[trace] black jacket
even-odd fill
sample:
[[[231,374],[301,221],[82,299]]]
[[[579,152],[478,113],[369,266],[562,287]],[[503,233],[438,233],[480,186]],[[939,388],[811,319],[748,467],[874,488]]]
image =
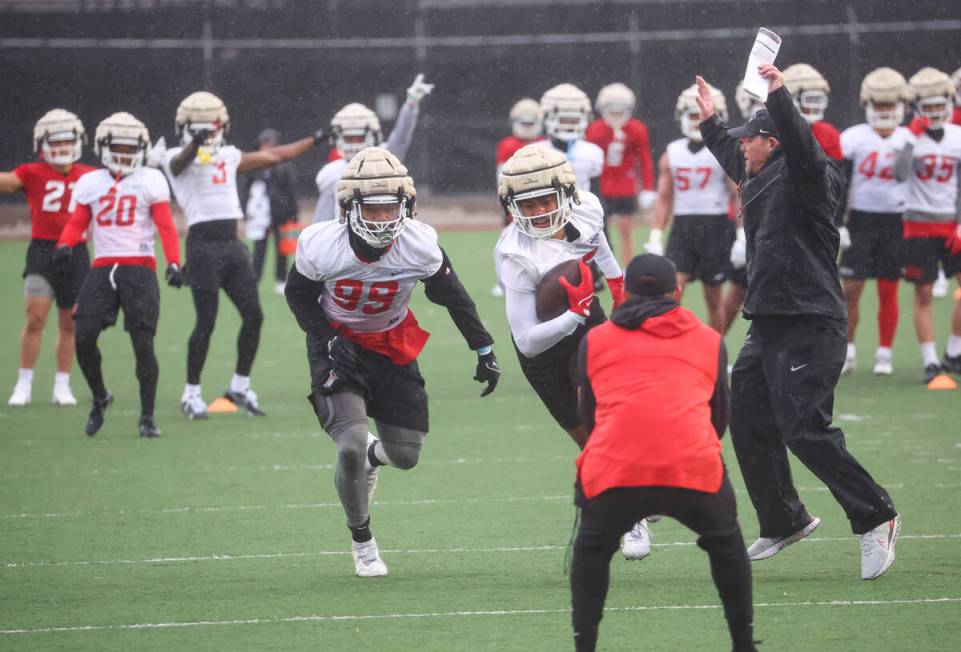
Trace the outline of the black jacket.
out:
[[[756,176],[748,178],[738,140],[727,134],[725,127],[716,115],[702,123],[700,129],[705,143],[727,174],[740,188],[747,247],[747,273],[748,287],[743,311],[747,319],[769,315],[815,315],[846,320],[846,307],[838,277],[837,259],[839,248],[839,234],[834,220],[845,189],[844,174],[824,153],[784,87],[769,95],[766,105],[780,135],[780,142]]]
[[[251,186],[254,181],[261,180],[265,182],[271,210],[271,223],[277,227],[291,220],[297,220],[299,210],[295,190],[297,182],[293,166],[289,163],[283,163],[272,168],[260,169],[247,174],[241,193],[242,206],[246,206]]]

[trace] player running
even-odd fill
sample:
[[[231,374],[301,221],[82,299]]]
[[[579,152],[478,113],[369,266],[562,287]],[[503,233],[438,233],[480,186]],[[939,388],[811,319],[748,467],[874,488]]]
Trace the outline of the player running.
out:
[[[624,300],[623,275],[603,232],[603,213],[599,199],[592,193],[578,189],[573,167],[560,152],[534,144],[521,148],[503,167],[498,192],[501,204],[513,221],[502,233],[494,250],[495,272],[505,294],[508,324],[523,373],[552,416],[582,450],[589,434],[577,413],[576,355],[581,340],[589,329],[605,321],[606,317],[594,293],[593,279],[587,261],[595,261],[606,278],[616,307]],[[561,262],[579,260],[581,279],[576,287],[561,279],[570,308],[556,318],[541,322],[537,316],[535,291],[544,275]],[[640,559],[650,554],[650,532],[642,520],[624,538],[623,554],[629,559]]]
[[[31,216],[31,237],[23,273],[26,320],[21,336],[20,363],[17,382],[7,404],[13,406],[23,406],[31,403],[33,374],[40,351],[44,326],[53,303],[57,304],[58,330],[56,349],[56,372],[52,400],[55,405],[76,405],[77,401],[70,388],[69,379],[75,348],[75,335],[72,308],[89,266],[89,258],[84,238],[78,242],[71,266],[56,274],[50,265],[53,249],[71,215],[74,203],[73,190],[80,177],[95,168],[78,163],[87,137],[82,123],[76,115],[63,109],[53,109],[38,120],[34,129],[34,149],[39,161],[19,165],[12,172],[0,172],[0,192],[11,193],[23,191],[29,204]]]
[[[237,342],[238,355],[234,374],[224,396],[253,416],[263,416],[256,393],[251,389],[250,374],[259,342],[263,314],[260,305],[256,279],[248,250],[237,236],[238,220],[243,218],[237,187],[237,173],[274,166],[297,157],[326,138],[320,133],[288,144],[254,152],[243,152],[224,141],[230,126],[229,115],[223,102],[213,94],[203,91],[190,94],[177,108],[176,123],[183,145],[167,150],[163,158],[162,167],[187,218],[186,270],[196,312],[196,323],[188,342],[187,381],[181,399],[181,410],[190,419],[208,418],[207,406],[202,397],[201,378],[218,310],[219,292],[221,287],[240,313],[242,323]]]
[[[729,204],[738,205],[738,190],[703,142],[698,126],[700,121],[696,86],[692,85],[681,93],[676,104],[675,116],[684,137],[670,142],[658,163],[658,187],[650,237],[645,249],[650,253],[663,255],[662,234],[673,214],[675,220],[668,239],[666,255],[676,266],[678,287],[682,295],[687,283],[698,280],[702,282],[709,325],[721,334],[725,333],[730,322],[724,310],[722,288],[731,267],[731,251],[734,244],[734,228],[728,214]],[[715,108],[723,122],[727,120],[726,103],[723,93],[711,86]]]
[[[154,253],[154,235],[159,230],[167,264],[166,279],[171,286],[180,287],[184,281],[180,268],[179,240],[169,209],[169,190],[162,173],[144,165],[150,142],[147,128],[131,114],[122,112],[110,116],[97,126],[94,148],[106,169],[99,169],[81,177],[75,188],[76,210],[60,236],[53,254],[54,265],[69,267],[73,265],[74,247],[80,243],[84,232],[90,229],[95,255],[92,267],[83,284],[76,302],[76,341],[78,362],[93,395],[93,404],[85,428],[86,435],[94,436],[100,429],[107,409],[113,401],[113,395],[106,389],[101,368],[101,356],[97,341],[101,332],[116,323],[120,309],[124,314],[124,327],[130,336],[136,360],[136,375],[139,383],[141,411],[139,422],[139,436],[151,438],[161,434],[154,422],[154,407],[159,371],[154,345],[160,302]]]
[[[894,177],[894,158],[912,136],[902,125],[906,104],[911,98],[911,91],[903,76],[892,68],[881,67],[869,73],[861,83],[860,101],[865,110],[866,122],[846,129],[841,135],[841,149],[850,174],[847,222],[840,228],[841,258],[839,270],[842,279],[848,314],[848,341],[846,359],[841,374],[852,374],[856,368],[855,335],[860,315],[859,302],[867,278],[877,278],[879,345],[875,354],[874,375],[892,374],[892,347],[898,320],[898,282],[901,272],[905,186]]]
[[[416,359],[430,336],[418,324],[408,305],[417,281],[423,281],[428,300],[445,307],[470,348],[477,353],[475,380],[488,384],[480,396],[491,394],[501,374],[492,348],[493,340],[479,319],[474,304],[457,277],[432,227],[413,219],[416,188],[399,158],[384,148],[372,147],[363,150],[351,160],[336,188],[343,219],[310,225],[302,234],[286,288],[287,301],[301,328],[307,333],[307,356],[312,380],[310,400],[320,422],[337,449],[335,484],[350,527],[356,574],[361,577],[385,576],[388,572],[371,531],[369,505],[380,465],[387,465],[406,470],[416,466],[428,427],[427,396]],[[374,419],[380,439],[368,433],[368,417]]]
[[[784,82],[802,116],[810,125],[815,138],[829,157],[837,161],[842,159],[839,130],[831,124],[825,121],[824,117],[829,101],[830,87],[827,81],[818,71],[808,64],[800,63],[786,67],[783,72]]]

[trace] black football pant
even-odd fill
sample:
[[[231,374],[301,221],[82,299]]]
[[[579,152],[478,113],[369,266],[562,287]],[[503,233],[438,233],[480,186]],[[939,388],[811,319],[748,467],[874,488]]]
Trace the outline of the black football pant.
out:
[[[254,241],[253,252],[253,265],[255,278],[259,282],[262,277],[263,270],[265,263],[268,245],[268,240],[273,236],[274,247],[274,251],[276,255],[275,274],[275,280],[278,282],[285,282],[287,275],[287,257],[280,254],[279,247],[281,238],[278,224],[271,224],[264,236],[261,240]]]
[[[861,534],[894,517],[897,513],[888,494],[846,449],[844,433],[832,424],[834,392],[846,354],[846,325],[844,321],[815,316],[754,317],[743,347],[733,368],[731,436],[741,471],[760,524],[760,537],[784,537],[801,529],[812,519],[797,495],[787,455],[788,449],[825,484],[845,511],[854,533]]]
[[[697,545],[708,553],[713,580],[720,596],[735,652],[754,651],[753,634],[752,577],[743,539],[737,519],[735,497],[725,470],[721,487],[716,494],[672,487],[613,488],[587,500],[578,484],[574,501],[580,509],[580,525],[575,539],[571,569],[572,612],[575,646],[578,652],[595,650],[609,583],[609,565],[623,535],[642,519],[656,513],[674,518],[699,535]]]

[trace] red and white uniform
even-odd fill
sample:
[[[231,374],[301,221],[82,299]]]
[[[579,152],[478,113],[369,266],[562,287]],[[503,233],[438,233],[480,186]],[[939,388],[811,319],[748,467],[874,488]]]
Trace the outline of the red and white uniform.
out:
[[[849,207],[854,210],[870,213],[900,213],[904,211],[906,185],[895,178],[894,169],[897,153],[902,150],[911,137],[910,131],[904,127],[897,127],[888,137],[881,137],[870,124],[863,123],[846,129],[841,135],[841,146],[843,157],[852,163],[852,175],[849,190]]]
[[[813,135],[824,151],[826,155],[835,160],[841,161],[842,157],[842,150],[840,140],[840,133],[837,128],[825,121],[818,121],[811,125]]]
[[[958,219],[959,207],[959,186],[961,179],[958,169],[961,164],[961,126],[947,124],[943,126],[944,134],[940,141],[935,141],[926,132],[915,138],[909,133],[909,141],[914,140],[912,168],[908,179],[904,221],[905,219],[905,237],[946,235],[952,232]]]
[[[953,110],[952,118],[950,123],[957,125],[961,125],[961,106],[956,105]]]
[[[577,188],[587,191],[591,189],[591,180],[599,176],[603,170],[604,160],[604,153],[599,147],[585,140],[575,140],[565,149],[558,149],[549,138],[544,140],[534,141],[537,145],[558,151],[565,155],[574,170]]]
[[[84,175],[96,169],[80,163],[72,164],[67,174],[63,174],[45,161],[20,164],[13,172],[21,182],[31,212],[31,240],[40,240],[57,241],[70,218],[75,207],[74,189],[78,180]],[[86,242],[85,233],[78,242]]]
[[[94,250],[93,267],[106,267],[116,265],[138,265],[156,269],[154,253],[155,232],[159,230],[167,263],[179,263],[179,241],[169,208],[169,189],[162,173],[155,169],[142,167],[127,175],[118,179],[105,169],[99,169],[84,176],[75,187],[76,210],[63,231],[58,243],[73,246],[79,242],[81,234],[89,227]]]
[[[243,218],[237,187],[237,171],[243,154],[237,147],[225,145],[218,148],[212,153],[209,161],[202,163],[200,154],[177,176],[173,175],[170,168],[171,161],[182,151],[182,147],[170,148],[164,156],[162,166],[176,197],[187,218],[188,227],[202,222]]]
[[[533,142],[544,140],[540,137],[530,140],[521,139],[513,135],[508,135],[499,141],[496,148],[496,164],[498,169],[520,149],[525,146]]]
[[[692,152],[687,137],[673,141],[669,144],[666,151],[673,181],[673,212],[674,216],[693,215],[719,215],[728,213],[730,194],[726,175],[714,156],[706,146],[702,147],[696,152]]]
[[[647,127],[644,123],[631,117],[624,125],[622,129],[617,132],[602,119],[595,120],[588,127],[584,138],[600,147],[604,153],[604,163],[600,181],[600,194],[605,197],[632,197],[637,195],[640,190],[654,190],[654,170]]]

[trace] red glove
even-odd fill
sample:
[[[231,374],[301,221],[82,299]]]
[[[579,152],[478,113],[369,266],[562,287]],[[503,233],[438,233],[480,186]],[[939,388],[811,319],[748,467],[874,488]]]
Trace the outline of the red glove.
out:
[[[916,136],[919,136],[929,128],[930,124],[929,119],[924,116],[918,116],[911,121],[908,126],[909,131]]]
[[[607,283],[611,293],[613,301],[613,306],[615,309],[625,301],[624,280],[623,275],[615,278],[607,278]]]
[[[578,263],[581,279],[579,285],[573,286],[565,277],[561,276],[559,282],[566,292],[568,297],[569,305],[569,310],[585,318],[589,316],[591,303],[594,297],[593,282],[593,277],[590,269],[582,260]]]
[[[953,234],[947,238],[945,243],[951,255],[961,254],[961,224],[959,223]]]

